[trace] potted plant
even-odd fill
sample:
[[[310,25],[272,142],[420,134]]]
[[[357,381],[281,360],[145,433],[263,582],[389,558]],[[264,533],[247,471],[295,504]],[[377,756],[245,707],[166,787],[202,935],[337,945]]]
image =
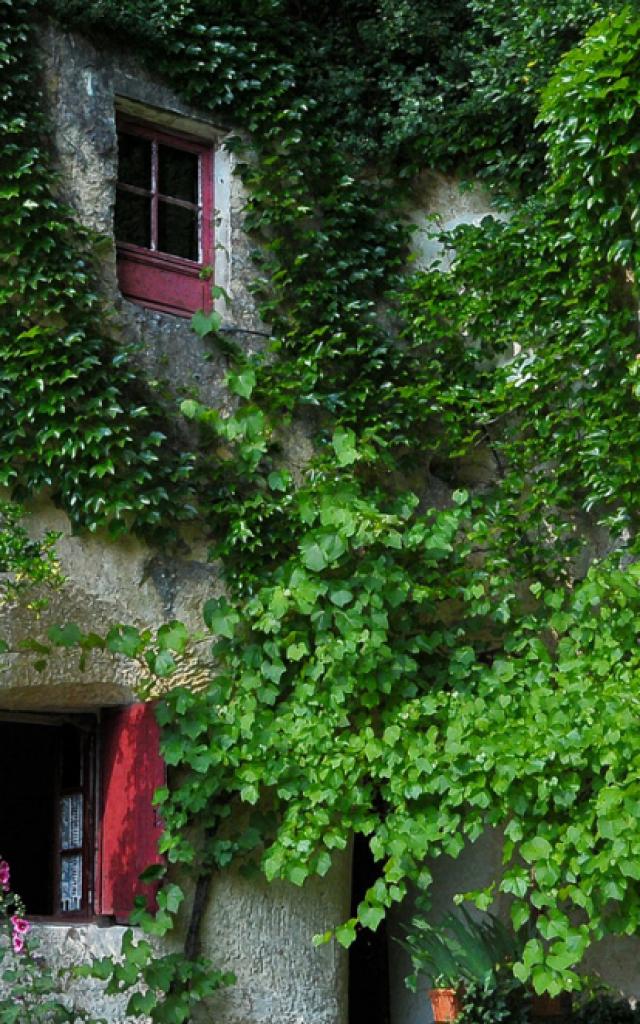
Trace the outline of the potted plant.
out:
[[[516,939],[492,914],[484,914],[476,920],[462,907],[458,914],[448,913],[436,927],[419,914],[411,920],[402,944],[411,956],[413,972],[407,979],[407,985],[415,991],[420,977],[431,977],[433,987],[428,990],[435,1024],[447,1024],[456,1020],[462,1010],[466,986],[495,987],[498,983],[498,973],[501,966],[518,957],[518,944]]]
[[[446,1024],[456,1021],[462,1010],[463,992],[460,984],[456,986],[442,975],[433,981],[434,987],[429,989],[428,992],[435,1024]]]

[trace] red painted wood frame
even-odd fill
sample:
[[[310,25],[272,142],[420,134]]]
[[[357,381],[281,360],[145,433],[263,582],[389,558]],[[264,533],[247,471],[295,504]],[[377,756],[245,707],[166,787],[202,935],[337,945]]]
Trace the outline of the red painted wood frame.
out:
[[[166,766],[159,752],[159,731],[153,703],[139,703],[104,711],[102,724],[101,797],[102,812],[100,821],[99,852],[95,906],[96,913],[111,915],[119,922],[126,922],[136,895],[145,895],[153,905],[156,886],[140,884],[138,877],[146,868],[161,861],[158,851],[158,842],[162,832],[162,824],[152,803],[154,792],[166,784]]]
[[[119,117],[117,127],[119,132],[148,140],[151,144],[151,187],[146,190],[118,181],[118,189],[129,193],[148,196],[151,204],[151,248],[116,240],[119,289],[125,297],[145,307],[188,318],[199,309],[210,311],[212,307],[211,289],[213,282],[211,278],[202,279],[203,268],[213,267],[214,253],[214,233],[213,148],[211,144],[182,133],[166,131],[146,122]],[[158,251],[158,204],[160,199],[178,206],[198,207],[198,239],[199,257],[196,261]],[[159,192],[158,145],[163,145],[198,155],[198,204],[187,203],[172,197],[165,197]]]

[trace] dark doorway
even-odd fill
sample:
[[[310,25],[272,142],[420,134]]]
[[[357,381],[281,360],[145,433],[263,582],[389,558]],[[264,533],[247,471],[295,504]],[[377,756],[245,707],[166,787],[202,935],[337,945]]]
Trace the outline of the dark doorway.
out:
[[[390,1024],[389,971],[386,921],[382,921],[375,933],[365,928],[359,931],[356,939],[349,951],[349,1024]],[[354,841],[353,857],[351,911],[353,915],[368,889],[374,884],[380,873],[379,865],[374,862],[366,837],[357,834]]]

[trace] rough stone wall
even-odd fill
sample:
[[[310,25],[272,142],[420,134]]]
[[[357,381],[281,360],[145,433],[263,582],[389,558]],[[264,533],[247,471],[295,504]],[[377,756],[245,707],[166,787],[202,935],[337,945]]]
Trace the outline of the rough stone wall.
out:
[[[80,964],[88,963],[95,957],[117,957],[125,928],[120,926],[102,927],[95,925],[40,925],[35,925],[35,933],[40,944],[37,953],[45,962],[54,964],[64,970]],[[126,1020],[126,1008],[127,996],[104,996],[103,985],[98,981],[90,979],[75,982],[68,973],[62,975],[60,999],[68,1005],[105,1018],[114,1024],[120,1024]]]
[[[414,244],[417,266],[422,269],[437,267],[444,272],[449,268],[452,254],[444,249],[435,236],[465,223],[478,224],[487,216],[504,217],[491,208],[490,196],[482,186],[471,188],[452,178],[428,170],[419,177],[415,193],[416,207],[409,216],[415,225]],[[483,834],[475,844],[467,846],[455,862],[446,857],[429,864],[433,877],[431,920],[435,923],[453,907],[453,895],[486,887],[502,870],[502,841],[499,831]],[[401,906],[392,910],[389,923],[390,944],[389,949],[391,1024],[432,1024],[433,1020],[426,987],[414,994],[404,986],[404,979],[411,970],[408,954],[394,939],[402,938],[414,912],[414,902],[409,896]],[[637,938],[609,937],[590,948],[582,967],[583,973],[597,976],[615,991],[635,1000],[640,999],[640,973],[637,967],[640,942]],[[484,486],[495,477],[496,467],[489,451],[479,448],[475,459],[462,468],[461,481],[471,488]],[[583,557],[585,572],[591,556],[602,557],[611,547],[611,538],[603,529],[584,528],[588,543]],[[431,486],[429,498],[436,496],[445,504],[451,501],[447,488]],[[493,909],[506,923],[509,919],[507,900],[502,896]]]
[[[223,141],[229,130],[206,119],[139,67],[133,55],[104,46],[98,51],[88,39],[44,25],[40,34],[44,92],[50,120],[52,148],[59,177],[57,188],[83,224],[102,235],[101,287],[115,316],[108,328],[132,345],[148,384],[169,414],[176,411],[181,398],[187,395],[223,409],[231,400],[223,382],[228,366],[223,355],[192,331],[189,320],[145,309],[122,298],[117,286],[113,224],[117,163],[116,111],[134,113],[174,130],[186,129],[215,143],[215,282],[226,290],[231,301],[216,300],[227,325],[240,329],[234,336],[248,351],[263,342],[263,329],[250,293],[252,245],[243,230],[242,213],[245,197]],[[31,530],[36,536],[49,529],[61,532],[58,550],[67,582],[34,631],[43,637],[51,622],[74,621],[86,629],[101,629],[118,621],[154,627],[171,618],[181,618],[192,630],[200,629],[202,600],[220,591],[218,568],[207,561],[207,543],[203,537],[184,535],[183,554],[168,556],[131,537],[114,544],[101,537],[71,536],[66,517],[43,499],[31,505]],[[136,672],[130,663],[99,654],[92,657],[85,673],[78,672],[77,657],[63,653],[49,665],[45,676],[35,671],[32,657],[16,653],[9,656],[9,670],[0,675],[0,699],[3,707],[80,707],[130,700]],[[33,622],[5,611],[3,626],[15,649],[27,630],[33,636]],[[177,681],[193,683],[198,677],[198,668],[185,662]]]
[[[346,954],[334,943],[314,949],[310,938],[348,917],[351,862],[349,853],[334,856],[334,865],[325,878],[311,879],[299,890],[285,883],[268,883],[263,879],[247,879],[232,871],[214,879],[210,910],[203,927],[204,944],[216,962],[222,960],[236,975],[238,984],[220,992],[212,1006],[198,1017],[200,1024],[216,1021],[227,1024],[347,1024],[347,985]]]

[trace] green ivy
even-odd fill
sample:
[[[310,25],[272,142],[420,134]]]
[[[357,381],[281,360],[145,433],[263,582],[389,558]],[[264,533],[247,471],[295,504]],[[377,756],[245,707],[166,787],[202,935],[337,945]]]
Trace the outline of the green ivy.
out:
[[[18,606],[27,609],[35,615],[46,606],[49,593],[63,583],[55,554],[55,545],[58,535],[53,532],[48,532],[36,541],[29,537],[24,524],[25,510],[13,503],[0,501],[0,610]],[[8,650],[7,641],[0,635],[0,656]]]
[[[285,0],[137,0],[39,5],[33,0],[2,0],[5,146],[0,215],[10,271],[0,276],[5,314],[0,328],[0,440],[4,481],[24,495],[48,486],[77,526],[158,529],[197,511],[213,533],[212,555],[223,561],[228,594],[204,605],[218,669],[204,693],[174,689],[160,707],[164,756],[177,770],[175,788],[160,793],[167,857],[205,874],[236,859],[300,886],[310,874],[325,874],[354,831],[368,836],[380,876],[336,938],[349,946],[359,925],[374,929],[411,883],[429,893],[427,858],[457,854],[489,827],[504,828],[503,871],[489,890],[467,895],[485,908],[498,891],[511,895],[513,926],[532,928],[515,975],[553,993],[580,985],[576,968],[590,943],[607,933],[636,933],[640,912],[636,711],[640,588],[634,560],[640,437],[637,370],[638,72],[640,23],[635,4],[460,0],[448,6],[350,0],[337,10]],[[239,403],[228,418],[189,399],[181,410],[201,431],[197,452],[172,452],[95,284],[95,242],[52,197],[30,22],[39,9],[69,27],[128,44],[187,101],[240,130],[232,144],[249,197],[244,224],[257,240],[255,298],[274,335],[269,356],[248,358],[230,345],[228,387]],[[454,256],[450,272],[407,270],[410,235],[405,216],[416,170],[428,166],[480,175],[511,202],[506,217],[464,227],[441,239]],[[115,626],[105,639],[53,628],[52,645],[99,646],[140,659],[159,676],[170,676],[189,639],[181,623],[169,623],[155,636]],[[282,439],[302,423],[315,437],[315,457],[299,481],[283,466]],[[215,340],[219,322],[200,315],[193,328]]]
[[[0,131],[4,140],[0,162],[0,227],[4,270],[0,278],[0,484],[9,485],[20,500],[45,488],[67,511],[73,524],[94,529],[107,524],[114,535],[128,528],[158,530],[170,527],[172,519],[193,515],[188,499],[189,456],[169,452],[165,433],[153,427],[154,414],[130,367],[128,353],[116,342],[118,324],[96,292],[95,239],[74,222],[71,212],[54,198],[37,83],[39,74],[32,37],[35,2],[13,3],[3,0],[0,60],[3,81]],[[179,500],[186,502],[179,514]]]

